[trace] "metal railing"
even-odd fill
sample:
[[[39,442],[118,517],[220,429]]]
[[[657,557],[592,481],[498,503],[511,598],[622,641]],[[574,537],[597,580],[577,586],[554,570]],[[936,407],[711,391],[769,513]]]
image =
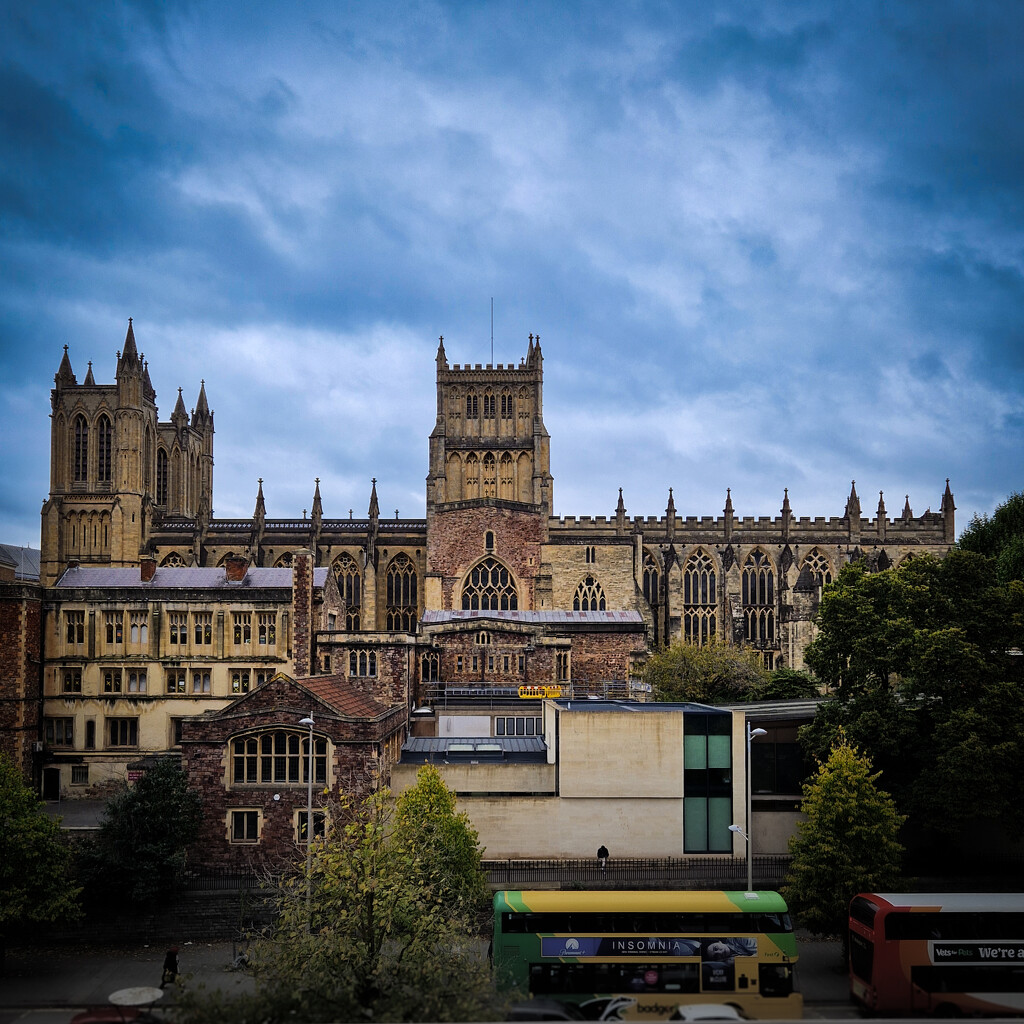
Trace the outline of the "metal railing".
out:
[[[482,865],[492,888],[554,888],[583,887],[711,889],[746,889],[746,859],[732,857],[692,856],[677,858],[609,858],[603,869],[596,858],[561,859],[485,860]],[[787,855],[755,856],[753,862],[753,882],[756,889],[778,889],[783,883],[792,858]]]

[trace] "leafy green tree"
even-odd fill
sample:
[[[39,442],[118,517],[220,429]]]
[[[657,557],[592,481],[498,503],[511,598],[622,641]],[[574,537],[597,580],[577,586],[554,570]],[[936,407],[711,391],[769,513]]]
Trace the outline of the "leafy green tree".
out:
[[[788,667],[771,670],[763,683],[755,686],[751,691],[751,698],[755,700],[792,700],[813,698],[821,696],[821,685],[808,674]]]
[[[96,840],[80,855],[80,873],[89,898],[98,899],[115,892],[120,900],[143,905],[165,898],[173,892],[185,860],[185,849],[197,838],[202,816],[200,794],[188,788],[187,775],[173,759],[163,759],[147,769],[139,780],[116,793],[107,803]]]
[[[415,858],[424,881],[436,894],[439,899],[469,914],[485,912],[490,902],[490,892],[482,866],[482,852],[477,833],[466,814],[457,811],[455,794],[448,788],[436,766],[425,765],[418,770],[416,784],[400,794],[396,802],[395,839]]]
[[[995,559],[999,578],[1004,583],[1014,580],[1024,580],[1024,492],[1015,492],[996,508],[991,517],[975,515],[958,540],[958,547],[962,550],[976,552]]]
[[[871,762],[841,734],[826,762],[819,764],[816,774],[804,785],[802,809],[806,817],[789,843],[793,858],[782,892],[804,927],[817,934],[845,936],[849,900],[860,891],[887,891],[898,887],[903,849],[898,837],[904,818],[897,811],[892,797],[875,786],[880,773],[872,773]]]
[[[492,983],[484,945],[472,928],[468,916],[424,881],[420,858],[396,835],[393,804],[387,790],[372,795],[348,815],[346,824],[333,826],[313,847],[309,904],[304,861],[296,865],[296,873],[284,880],[275,898],[278,914],[272,935],[258,941],[250,951],[256,985],[256,993],[235,998],[198,992],[187,993],[175,1017],[182,1024],[207,1021],[246,1022],[473,1020],[503,1020],[503,1007]]]
[[[654,699],[660,701],[714,703],[748,700],[767,682],[767,674],[756,651],[715,641],[700,646],[678,641],[650,656],[644,668],[643,678],[652,688]]]
[[[61,838],[59,820],[50,818],[42,810],[42,803],[24,782],[14,762],[5,754],[0,754],[0,969],[2,969],[5,936],[22,931],[28,926],[59,921],[73,921],[80,916],[78,897],[80,890],[69,879],[70,851]]]

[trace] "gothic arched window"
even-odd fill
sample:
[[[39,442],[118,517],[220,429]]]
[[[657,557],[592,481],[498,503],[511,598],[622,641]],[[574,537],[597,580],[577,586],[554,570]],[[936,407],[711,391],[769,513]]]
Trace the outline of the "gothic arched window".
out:
[[[168,502],[168,456],[165,448],[159,447],[157,451],[156,462],[156,503],[162,506],[166,506]]]
[[[88,476],[88,425],[84,416],[78,414],[74,421],[74,450],[73,479],[77,482],[86,481]]]
[[[462,591],[462,608],[466,610],[515,610],[519,607],[515,583],[507,568],[494,558],[489,557],[484,559],[471,570]]]
[[[483,416],[486,419],[495,419],[495,394],[489,389],[484,391],[483,400],[484,409]]]
[[[307,735],[279,730],[258,735],[237,738],[232,741],[232,780],[233,784],[256,783],[281,783],[308,784],[309,740]],[[313,737],[313,782],[322,785],[327,783],[327,739]]]
[[[833,579],[830,562],[820,551],[815,547],[806,557],[802,567],[809,570],[814,576],[818,586],[822,587],[831,583]]]
[[[111,478],[112,432],[111,420],[105,415],[101,415],[98,421],[98,481],[103,482],[110,482]]]
[[[691,643],[703,645],[716,635],[717,613],[717,592],[715,564],[703,550],[692,555],[686,564],[683,574],[683,639]]]
[[[573,601],[573,611],[604,611],[606,607],[605,595],[602,586],[589,574],[578,586]]]
[[[744,636],[746,640],[758,644],[773,644],[775,639],[774,569],[766,554],[756,550],[749,555],[743,567],[742,582],[742,600],[744,620]]]
[[[360,627],[361,583],[361,575],[353,558],[347,554],[342,554],[333,562],[333,569],[338,585],[341,598],[346,607],[346,631],[358,631]]]
[[[386,580],[386,629],[395,631],[414,632],[417,616],[417,580],[415,567],[407,555],[399,554],[392,562],[388,568]]]
[[[482,496],[491,498],[496,497],[496,480],[497,476],[495,455],[491,452],[487,452],[484,456],[482,464],[483,470],[483,483]]]
[[[643,594],[645,599],[652,607],[658,604],[660,599],[660,570],[657,562],[650,552],[645,552],[643,560]]]

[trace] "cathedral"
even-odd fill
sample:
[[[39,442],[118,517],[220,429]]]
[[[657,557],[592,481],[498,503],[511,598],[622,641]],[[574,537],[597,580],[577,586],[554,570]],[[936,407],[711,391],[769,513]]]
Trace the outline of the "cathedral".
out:
[[[52,389],[50,494],[42,509],[41,556],[44,710],[47,748],[73,754],[83,782],[82,752],[115,759],[179,745],[182,719],[226,705],[284,670],[299,679],[329,674],[383,708],[402,707],[412,723],[449,702],[512,698],[530,686],[564,695],[646,699],[640,672],[649,651],[676,640],[737,644],[755,649],[767,667],[802,667],[822,589],[850,559],[881,569],[923,552],[945,555],[955,540],[954,504],[948,480],[937,511],[914,516],[908,499],[899,516],[889,518],[881,495],[873,517],[864,516],[853,485],[841,516],[796,517],[784,489],[778,517],[738,517],[727,489],[721,515],[680,517],[669,488],[663,517],[627,517],[622,492],[611,515],[558,516],[544,418],[541,338],[531,335],[519,365],[450,365],[441,338],[436,353],[436,421],[429,438],[425,519],[381,518],[373,480],[365,518],[329,518],[315,481],[309,518],[269,519],[260,482],[251,520],[214,518],[214,419],[203,382],[190,412],[180,390],[169,420],[160,421],[156,396],[130,320],[112,384],[97,384],[91,362],[80,384],[66,347]],[[510,714],[491,719],[487,729],[532,734],[535,718]],[[141,705],[161,723],[131,725]],[[57,787],[63,791],[76,773],[62,771]]]

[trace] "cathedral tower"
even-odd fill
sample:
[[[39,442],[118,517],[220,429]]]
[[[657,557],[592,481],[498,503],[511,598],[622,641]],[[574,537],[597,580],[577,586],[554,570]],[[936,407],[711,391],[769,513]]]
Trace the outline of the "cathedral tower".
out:
[[[530,335],[527,356],[519,365],[448,366],[442,337],[437,350],[437,419],[429,440],[429,471],[427,479],[428,560],[425,607],[441,609],[458,606],[470,570],[512,573],[517,585],[515,600],[518,608],[534,607],[534,578],[539,568],[540,550],[553,506],[553,484],[550,468],[550,438],[543,422],[543,361],[539,336]]]
[[[71,559],[86,565],[130,566],[139,564],[140,554],[146,549],[154,517],[192,517],[212,504],[213,420],[203,386],[190,422],[180,395],[170,423],[158,423],[156,396],[145,360],[138,353],[131,319],[123,347],[118,353],[115,384],[97,385],[91,363],[83,383],[77,383],[66,345],[51,394],[51,469],[50,494],[42,509],[40,576],[45,586],[55,581]]]

